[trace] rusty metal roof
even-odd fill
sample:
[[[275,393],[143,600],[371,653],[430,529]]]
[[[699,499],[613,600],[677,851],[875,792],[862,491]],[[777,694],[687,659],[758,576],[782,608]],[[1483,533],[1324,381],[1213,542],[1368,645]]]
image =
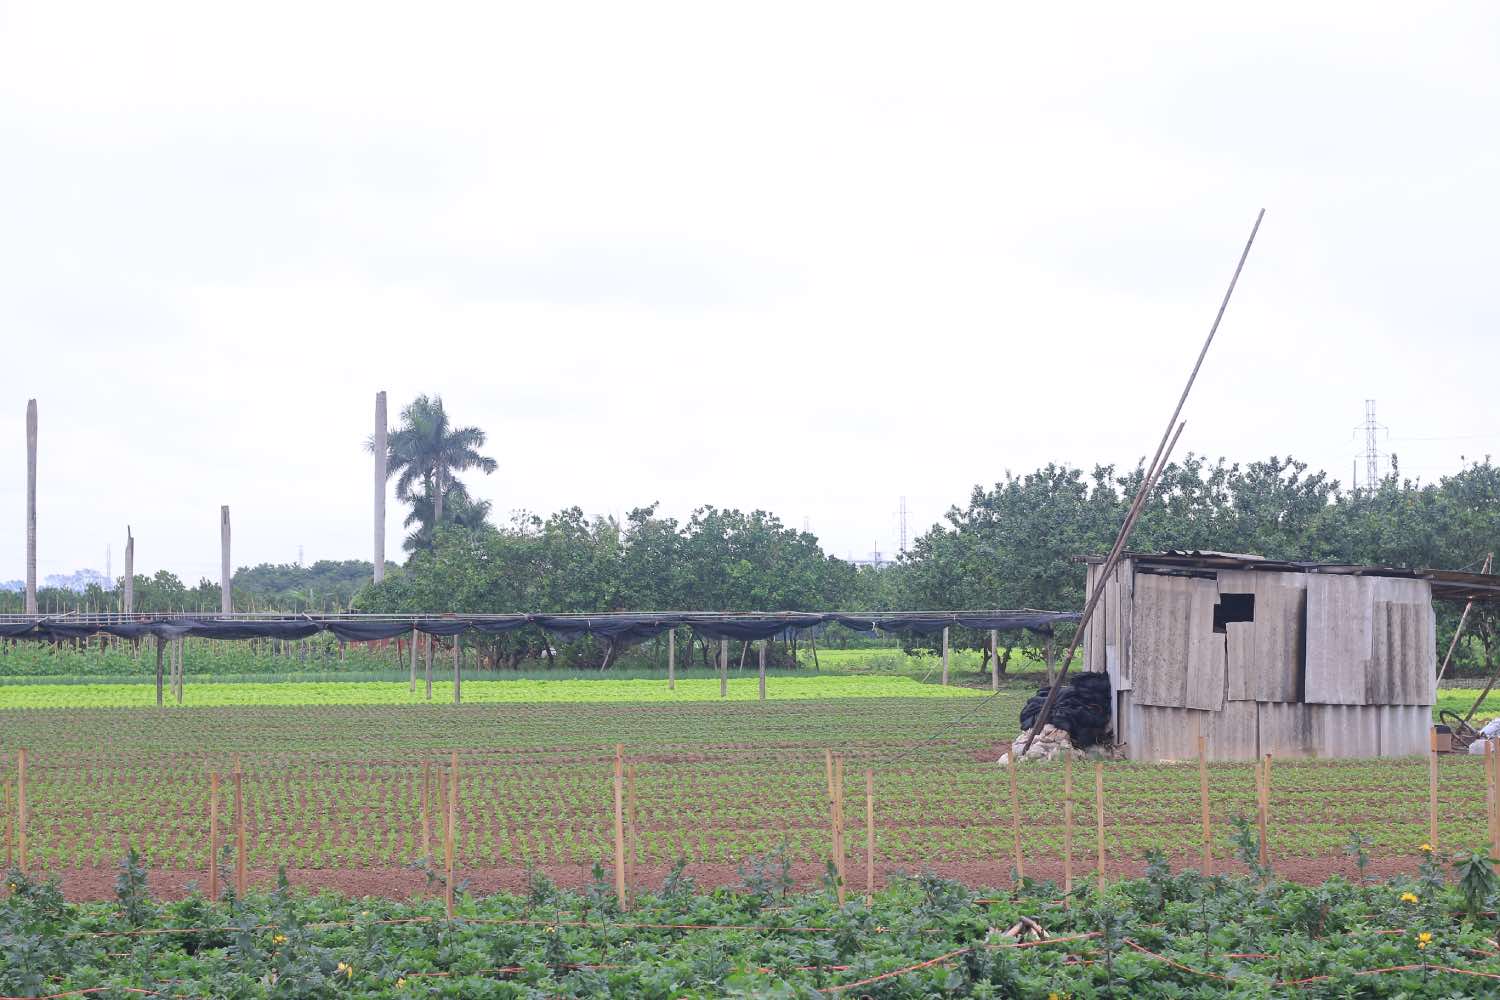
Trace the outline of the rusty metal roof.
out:
[[[1239,570],[1393,577],[1425,580],[1430,582],[1434,598],[1455,601],[1476,601],[1500,604],[1500,575],[1434,569],[1270,559],[1254,555],[1218,552],[1209,550],[1170,550],[1158,553],[1128,552],[1123,556],[1132,560],[1138,568],[1165,572],[1190,573],[1197,571]],[[1078,556],[1076,561],[1092,564],[1103,563],[1103,555]]]

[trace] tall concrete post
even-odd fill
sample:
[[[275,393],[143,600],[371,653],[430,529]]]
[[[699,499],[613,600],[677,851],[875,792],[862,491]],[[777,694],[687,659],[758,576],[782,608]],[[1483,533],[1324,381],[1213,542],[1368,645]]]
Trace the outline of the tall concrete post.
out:
[[[30,399],[27,404],[26,421],[27,457],[26,578],[25,613],[31,615],[37,614],[36,575],[36,490],[38,435],[38,417],[36,399]]]
[[[385,390],[376,393],[375,410],[374,456],[374,524],[373,583],[382,583],[384,572],[386,483],[388,476],[387,408]]]
[[[221,507],[221,613],[226,616],[232,615],[232,600],[231,583],[232,579],[230,510],[229,506],[225,505]]]
[[[127,542],[125,548],[125,555],[122,612],[127,615],[133,613],[133,560],[134,542],[129,525],[127,525]]]

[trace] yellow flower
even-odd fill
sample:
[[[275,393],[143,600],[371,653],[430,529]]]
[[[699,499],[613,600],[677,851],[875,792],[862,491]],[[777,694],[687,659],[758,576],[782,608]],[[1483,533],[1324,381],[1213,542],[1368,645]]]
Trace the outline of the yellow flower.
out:
[[[352,979],[354,972],[351,966],[343,962],[339,962],[337,965],[337,973],[342,973],[348,978]]]
[[[1423,932],[1418,933],[1418,938],[1417,945],[1419,949],[1424,949],[1431,943],[1433,935],[1429,932]]]
[[[1419,846],[1419,850],[1425,853],[1430,853],[1434,850],[1430,843],[1424,843]]]
[[[407,981],[403,976],[397,979],[395,984],[397,988],[404,988]]]
[[[1403,902],[1416,904],[1419,900],[1417,895],[1409,891],[1401,894],[1400,899]]]
[[[272,939],[273,943],[278,945],[286,943],[287,937],[282,934],[275,934]]]

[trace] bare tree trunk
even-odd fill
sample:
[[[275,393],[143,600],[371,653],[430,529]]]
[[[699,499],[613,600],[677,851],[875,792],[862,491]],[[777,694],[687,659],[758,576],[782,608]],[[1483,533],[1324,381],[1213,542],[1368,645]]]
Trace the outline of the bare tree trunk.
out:
[[[374,527],[373,582],[377,584],[383,582],[385,555],[385,505],[388,474],[387,401],[385,390],[376,393],[375,412],[374,457]]]
[[[221,507],[221,614],[227,616],[232,615],[232,601],[231,536],[229,507],[225,505]]]
[[[443,470],[440,466],[436,471],[434,488],[433,525],[434,542],[437,526],[442,520],[444,506],[443,499]]]
[[[38,436],[38,416],[36,399],[30,399],[27,404],[26,417],[27,461],[26,566],[26,585],[25,610],[28,615],[37,615],[36,572],[36,491]]]
[[[601,672],[607,671],[611,663],[616,650],[616,640],[613,638],[609,638],[603,661],[600,668]]]

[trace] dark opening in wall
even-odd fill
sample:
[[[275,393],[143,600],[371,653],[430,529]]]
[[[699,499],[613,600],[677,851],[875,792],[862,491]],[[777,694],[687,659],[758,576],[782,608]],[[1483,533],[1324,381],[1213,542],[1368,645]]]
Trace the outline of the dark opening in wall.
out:
[[[1213,628],[1214,633],[1226,633],[1226,625],[1230,622],[1254,622],[1254,595],[1242,593],[1221,593],[1214,609]]]

